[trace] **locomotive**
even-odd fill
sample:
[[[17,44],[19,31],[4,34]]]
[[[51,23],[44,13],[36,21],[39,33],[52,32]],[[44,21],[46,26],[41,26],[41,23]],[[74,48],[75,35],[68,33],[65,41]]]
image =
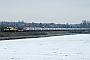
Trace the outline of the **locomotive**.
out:
[[[4,27],[4,32],[11,32],[18,31],[18,29],[13,27]]]

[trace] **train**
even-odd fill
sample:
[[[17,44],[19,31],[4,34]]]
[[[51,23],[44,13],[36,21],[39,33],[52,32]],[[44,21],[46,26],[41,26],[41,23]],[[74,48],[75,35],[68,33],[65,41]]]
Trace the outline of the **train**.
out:
[[[62,31],[75,30],[88,30],[90,28],[50,28],[38,27],[25,27],[24,26],[23,31]]]
[[[90,28],[51,28],[39,27],[25,27],[21,30],[18,30],[18,28],[10,27],[4,27],[4,31],[7,32],[16,32],[14,31],[19,32],[27,32],[32,31],[30,32],[35,31],[85,31],[89,29]]]

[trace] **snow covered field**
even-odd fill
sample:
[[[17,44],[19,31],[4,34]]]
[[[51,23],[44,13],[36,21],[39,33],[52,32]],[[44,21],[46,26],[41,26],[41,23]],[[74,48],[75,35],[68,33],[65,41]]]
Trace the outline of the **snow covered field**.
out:
[[[72,35],[60,36],[48,37],[40,38],[36,38],[24,39],[10,40],[0,41],[0,60],[90,60],[90,34],[80,34],[76,35]]]

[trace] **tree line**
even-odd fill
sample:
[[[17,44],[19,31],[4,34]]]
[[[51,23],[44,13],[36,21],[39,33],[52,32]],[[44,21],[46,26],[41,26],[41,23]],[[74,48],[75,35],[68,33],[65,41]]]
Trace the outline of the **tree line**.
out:
[[[48,28],[90,28],[90,21],[84,20],[80,23],[76,24],[68,24],[70,23],[63,24],[49,23],[34,23],[36,22],[29,23],[22,21],[14,22],[10,22],[4,21],[0,22],[0,32],[3,32],[4,31],[4,27],[14,27],[19,29],[20,30],[21,30],[25,27],[40,27],[45,28],[43,27]]]

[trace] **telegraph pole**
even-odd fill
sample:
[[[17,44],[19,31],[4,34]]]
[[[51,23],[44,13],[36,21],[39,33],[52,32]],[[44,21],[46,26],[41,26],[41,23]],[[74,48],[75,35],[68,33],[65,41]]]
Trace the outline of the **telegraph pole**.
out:
[[[14,21],[15,32],[16,34],[16,23]]]

